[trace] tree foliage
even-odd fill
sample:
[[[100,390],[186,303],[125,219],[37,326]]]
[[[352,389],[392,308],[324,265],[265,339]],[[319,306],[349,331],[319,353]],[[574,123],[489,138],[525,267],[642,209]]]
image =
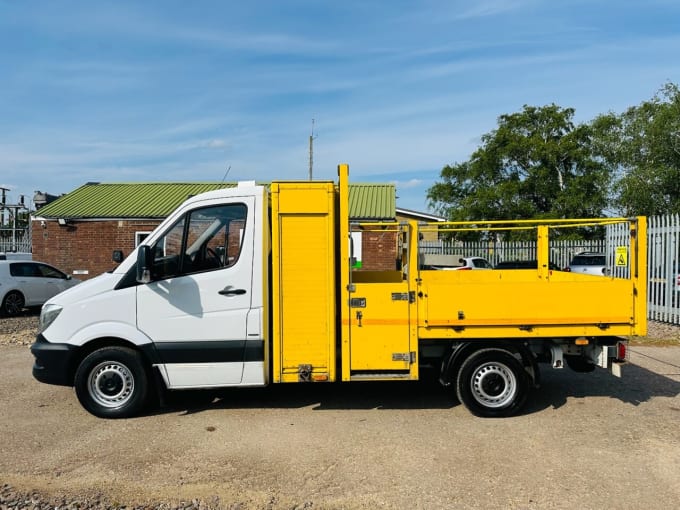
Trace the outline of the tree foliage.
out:
[[[677,85],[668,83],[650,100],[630,108],[620,115],[611,113],[599,116],[592,122],[601,151],[610,163],[618,167],[619,175],[614,190],[613,204],[623,215],[656,215],[680,213],[680,90]]]
[[[573,124],[574,109],[552,105],[542,107],[524,106],[520,112],[499,116],[497,129],[482,136],[480,146],[467,161],[445,166],[440,173],[441,181],[435,183],[428,191],[427,197],[433,208],[453,221],[469,221],[501,219],[571,218],[601,216],[606,206],[611,173],[610,159],[604,158],[599,152],[601,146],[593,136],[593,127],[589,124]]]

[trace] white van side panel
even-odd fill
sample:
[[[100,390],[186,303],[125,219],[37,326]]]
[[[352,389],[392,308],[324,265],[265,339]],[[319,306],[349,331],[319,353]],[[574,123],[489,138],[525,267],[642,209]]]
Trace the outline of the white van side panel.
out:
[[[126,340],[136,345],[150,344],[150,339],[136,328],[136,291],[134,287],[117,290],[113,289],[120,279],[120,275],[106,273],[84,282],[52,298],[50,302],[64,307],[58,319],[43,332],[46,339],[54,343],[66,343],[79,346],[97,338],[112,337]]]
[[[236,363],[221,363],[165,364],[159,367],[161,374],[168,389],[176,390],[183,389],[194,389],[245,386],[261,386],[265,385],[264,376],[264,364],[260,361],[243,363],[242,372],[238,366],[239,374],[233,373]],[[240,382],[233,383],[234,379]]]

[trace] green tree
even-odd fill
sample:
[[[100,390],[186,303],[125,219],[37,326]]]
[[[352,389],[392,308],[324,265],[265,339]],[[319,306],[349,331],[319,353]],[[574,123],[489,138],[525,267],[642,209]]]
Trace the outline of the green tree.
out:
[[[598,147],[594,143],[592,126],[587,124],[574,125],[574,110],[553,104],[541,107],[524,106],[521,112],[499,116],[497,129],[483,135],[480,146],[467,161],[445,166],[440,173],[441,180],[428,189],[427,197],[432,208],[453,221],[473,221],[477,220],[600,217],[607,204],[607,192],[611,176],[611,167],[608,160],[597,153]]]
[[[623,215],[656,215],[680,213],[680,90],[676,84],[668,83],[650,100],[630,108],[620,115],[611,113],[599,116],[593,122],[593,127],[603,154],[610,163],[618,167],[618,178],[614,187],[613,203]]]

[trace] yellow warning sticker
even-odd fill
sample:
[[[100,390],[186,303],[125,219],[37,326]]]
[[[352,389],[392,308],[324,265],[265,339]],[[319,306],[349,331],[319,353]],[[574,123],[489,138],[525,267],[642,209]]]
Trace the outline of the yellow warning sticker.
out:
[[[626,246],[617,246],[616,249],[615,262],[616,266],[628,266],[628,250]]]

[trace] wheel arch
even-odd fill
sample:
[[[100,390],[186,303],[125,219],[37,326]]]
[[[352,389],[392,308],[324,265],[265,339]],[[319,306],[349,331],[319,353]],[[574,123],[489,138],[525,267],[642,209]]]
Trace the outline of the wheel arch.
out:
[[[110,336],[93,338],[86,343],[80,345],[70,362],[68,369],[68,376],[70,384],[73,385],[77,369],[85,358],[97,350],[106,347],[125,347],[136,351],[140,353],[150,375],[152,374],[153,365],[157,363],[156,352],[151,343],[143,344],[136,344],[129,340],[118,337]]]
[[[488,349],[497,349],[506,351],[513,355],[519,355],[523,365],[533,385],[537,387],[540,383],[540,372],[538,367],[538,363],[528,346],[523,343],[503,340],[485,340],[460,342],[453,343],[449,352],[443,356],[440,374],[440,383],[444,386],[448,387],[455,383],[459,371],[464,361],[477,351]]]

